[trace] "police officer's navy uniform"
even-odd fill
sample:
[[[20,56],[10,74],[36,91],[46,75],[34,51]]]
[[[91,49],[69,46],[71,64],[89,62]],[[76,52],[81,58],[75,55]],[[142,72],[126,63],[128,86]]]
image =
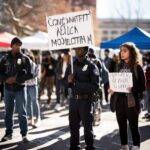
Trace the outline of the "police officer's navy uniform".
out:
[[[72,88],[72,93],[73,95],[71,99],[70,97],[69,114],[69,122],[71,135],[70,142],[70,150],[75,150],[79,149],[79,134],[80,122],[81,120],[84,128],[84,136],[87,150],[91,150],[94,149],[93,144],[94,139],[93,138],[93,132],[92,125],[93,121],[92,106],[93,101],[92,100],[92,96],[94,92],[98,89],[99,85],[99,71],[95,64],[94,64],[85,58],[82,62],[79,62],[78,59],[75,59],[73,65],[73,72],[75,79],[75,80],[74,84],[68,84],[69,88]],[[71,72],[71,68],[69,65],[66,71],[65,79],[67,80],[68,76]]]
[[[16,102],[16,106],[19,116],[19,123],[21,131],[22,136],[26,136],[27,132],[27,122],[25,106],[26,104],[26,94],[25,81],[32,78],[33,76],[31,69],[31,64],[32,62],[27,56],[20,52],[14,56],[11,51],[9,53],[4,56],[3,57],[0,63],[0,80],[2,81],[6,84],[4,86],[4,93],[5,109],[6,113],[5,118],[6,131],[6,135],[12,135],[13,129],[13,119],[14,103],[14,99]],[[16,77],[16,82],[12,84],[8,84],[6,83],[5,82],[9,77]]]

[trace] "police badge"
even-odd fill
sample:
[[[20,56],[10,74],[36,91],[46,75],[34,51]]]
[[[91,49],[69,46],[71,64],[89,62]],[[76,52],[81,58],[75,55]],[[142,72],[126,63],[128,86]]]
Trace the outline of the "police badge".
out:
[[[99,76],[100,74],[99,75],[99,70],[95,68],[93,72],[94,72],[95,75]]]
[[[49,65],[49,69],[52,69],[53,68],[52,65]]]
[[[85,65],[82,69],[82,71],[86,71],[88,67],[88,65]]]
[[[20,65],[21,65],[22,61],[20,58],[17,60],[17,64]]]

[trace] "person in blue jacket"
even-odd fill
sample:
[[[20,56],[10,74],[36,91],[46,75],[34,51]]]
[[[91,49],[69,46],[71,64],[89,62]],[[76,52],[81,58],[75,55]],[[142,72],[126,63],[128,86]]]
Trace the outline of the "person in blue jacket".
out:
[[[96,65],[90,61],[86,58],[86,55],[88,51],[88,47],[78,47],[80,48],[75,48],[76,58],[73,63],[73,73],[71,73],[71,66],[69,65],[66,71],[65,78],[68,84],[68,89],[71,89],[71,92],[67,93],[71,96],[69,96],[70,100],[69,105],[69,123],[71,136],[70,139],[70,150],[79,150],[80,148],[79,136],[80,136],[79,132],[80,124],[81,120],[84,128],[84,137],[86,146],[86,150],[93,150],[94,148],[93,142],[94,144],[93,129],[92,125],[93,123],[93,119],[92,106],[93,100],[92,96],[99,86],[99,71]]]

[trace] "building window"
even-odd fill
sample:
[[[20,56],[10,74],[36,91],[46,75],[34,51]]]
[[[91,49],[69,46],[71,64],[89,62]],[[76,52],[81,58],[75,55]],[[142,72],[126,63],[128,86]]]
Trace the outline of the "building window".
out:
[[[102,41],[107,41],[108,39],[108,37],[104,37],[103,36]]]
[[[103,32],[103,35],[107,35],[108,33],[107,29],[106,31],[105,29]]]
[[[121,31],[121,34],[124,34],[125,32],[126,31]]]
[[[111,31],[111,34],[115,34],[119,33],[115,30]]]

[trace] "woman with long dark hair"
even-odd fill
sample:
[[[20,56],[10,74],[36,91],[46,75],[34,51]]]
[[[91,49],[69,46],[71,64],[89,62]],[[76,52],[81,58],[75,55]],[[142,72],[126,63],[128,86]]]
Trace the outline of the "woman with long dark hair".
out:
[[[129,128],[130,126],[132,136],[133,144],[132,150],[139,150],[140,148],[140,135],[138,127],[138,121],[140,110],[140,100],[144,90],[145,90],[145,78],[143,70],[141,66],[142,62],[141,61],[141,56],[138,49],[135,45],[136,44],[132,43],[128,42],[121,45],[120,48],[119,58],[120,60],[116,67],[116,72],[130,72],[132,73],[133,81],[133,87],[128,87],[129,93],[123,93],[117,92],[114,94],[118,95],[115,97],[117,98],[115,107],[116,111],[117,123],[118,121],[120,135],[121,145],[121,150],[129,150],[128,143],[127,124],[127,120],[129,123]],[[109,92],[110,92],[112,96],[114,93],[115,92],[110,89]]]

